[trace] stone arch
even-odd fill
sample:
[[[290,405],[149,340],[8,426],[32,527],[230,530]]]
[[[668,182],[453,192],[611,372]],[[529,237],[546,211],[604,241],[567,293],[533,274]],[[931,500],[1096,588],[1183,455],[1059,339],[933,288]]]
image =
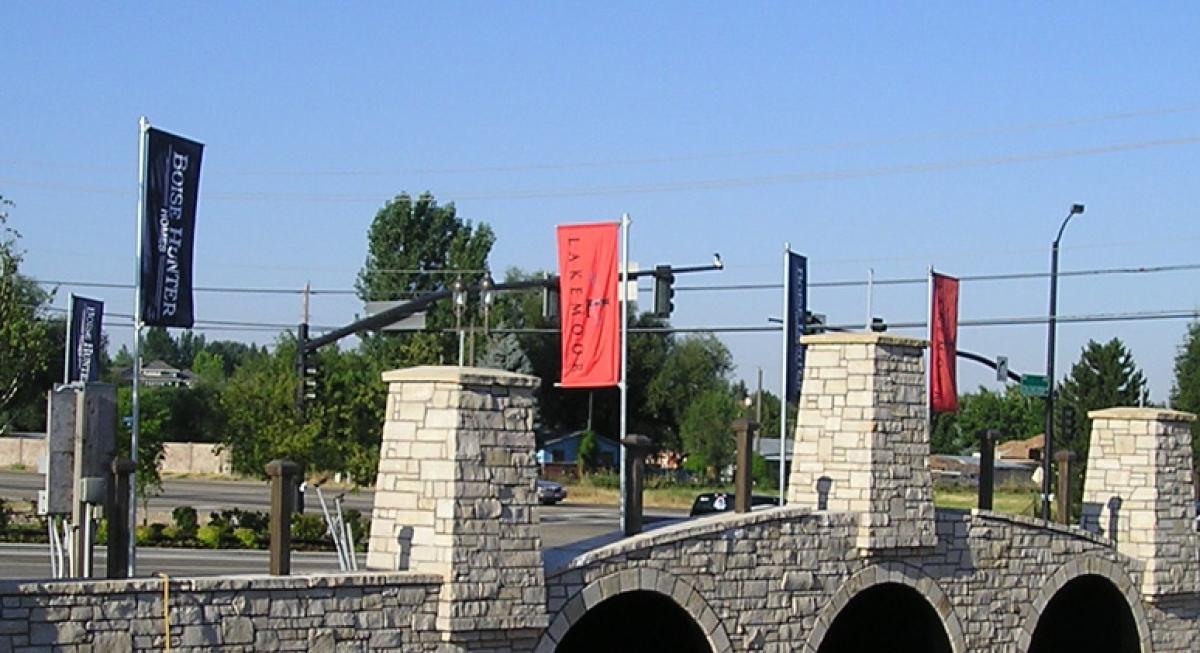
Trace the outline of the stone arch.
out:
[[[685,612],[700,628],[714,653],[726,653],[732,650],[732,644],[722,622],[697,588],[673,574],[653,568],[635,568],[609,574],[592,581],[568,600],[563,605],[551,618],[550,624],[538,642],[535,653],[553,653],[568,631],[592,609],[608,599],[632,592],[650,592],[666,597]]]
[[[893,584],[905,586],[923,597],[940,619],[953,653],[968,653],[962,625],[948,597],[935,580],[916,567],[898,562],[885,562],[869,566],[852,575],[833,595],[819,613],[816,622],[804,644],[803,653],[817,653],[836,618],[853,599],[864,591],[880,585]]]
[[[1034,632],[1043,613],[1050,601],[1066,586],[1073,581],[1088,576],[1098,576],[1107,580],[1125,600],[1135,623],[1141,653],[1153,653],[1153,643],[1149,624],[1137,585],[1121,565],[1106,559],[1093,556],[1075,557],[1062,565],[1044,582],[1032,601],[1022,611],[1022,623],[1017,642],[1017,652],[1027,653],[1032,645]]]

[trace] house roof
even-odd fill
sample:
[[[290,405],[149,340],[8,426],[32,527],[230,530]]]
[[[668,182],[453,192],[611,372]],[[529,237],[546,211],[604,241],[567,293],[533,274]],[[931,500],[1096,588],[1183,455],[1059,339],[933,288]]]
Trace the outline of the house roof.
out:
[[[578,439],[582,437],[585,432],[581,430],[572,432],[544,441],[540,446],[543,448],[568,441]],[[602,446],[620,447],[619,442],[606,436],[600,434],[596,434],[598,444]]]

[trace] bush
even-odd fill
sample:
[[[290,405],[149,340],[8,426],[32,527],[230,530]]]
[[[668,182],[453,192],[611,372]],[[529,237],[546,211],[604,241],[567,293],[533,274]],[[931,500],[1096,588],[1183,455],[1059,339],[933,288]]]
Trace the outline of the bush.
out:
[[[159,543],[162,539],[162,534],[165,527],[161,524],[152,524],[145,526],[138,526],[135,532],[137,545],[151,545]]]
[[[183,533],[188,534],[194,533],[198,526],[198,517],[197,512],[193,507],[187,506],[181,506],[175,508],[172,512],[172,521],[177,530]]]
[[[11,521],[12,510],[6,502],[2,499],[0,499],[0,531],[6,531]]]
[[[258,533],[254,529],[242,527],[234,530],[233,533],[234,538],[245,548],[252,549],[261,548],[262,541]]]
[[[314,543],[324,541],[327,537],[327,528],[323,516],[294,513],[292,517],[291,530],[293,538],[299,541]]]
[[[190,534],[182,530],[179,526],[172,524],[165,527],[162,532],[162,536],[165,542],[179,543],[190,538]]]
[[[228,531],[224,526],[220,525],[209,524],[198,529],[196,537],[203,544],[208,548],[219,549],[227,538]]]

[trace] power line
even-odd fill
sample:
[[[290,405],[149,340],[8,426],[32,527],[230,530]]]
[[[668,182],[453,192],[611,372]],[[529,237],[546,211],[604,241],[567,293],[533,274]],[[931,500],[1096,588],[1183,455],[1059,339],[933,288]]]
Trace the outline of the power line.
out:
[[[1078,277],[1144,274],[1200,270],[1200,262],[1168,265],[1087,269],[1058,272],[1060,277]],[[781,282],[767,283],[713,284],[676,287],[676,291],[704,291],[777,290],[782,288]],[[195,292],[257,294],[304,295],[305,289],[237,287],[209,287],[197,286]],[[970,282],[1023,280],[1048,278],[1050,273],[1043,271],[965,275],[958,277],[960,281]],[[69,280],[52,280],[32,279],[41,286],[58,286],[133,289],[135,285],[126,283],[93,282]],[[877,286],[908,285],[924,284],[928,281],[926,277],[903,277],[887,279],[875,279],[872,283]],[[868,285],[866,280],[837,280],[822,282],[812,282],[808,284],[810,288],[862,287]],[[310,295],[356,295],[358,291],[346,289],[311,289]],[[418,297],[428,293],[419,291],[396,291],[391,295],[397,297]],[[638,292],[649,292],[650,288],[640,288]]]
[[[1078,148],[999,155],[969,159],[834,170],[820,170],[796,173],[746,177],[706,179],[631,185],[530,189],[490,193],[486,192],[451,192],[457,200],[506,200],[612,196],[726,189],[839,181],[984,168],[1007,165],[1058,160],[1195,144],[1200,143],[1200,135],[1193,134],[1170,138]],[[387,193],[314,193],[251,191],[211,191],[204,194],[208,200],[328,203],[354,203],[375,202]],[[6,178],[1,183],[11,186],[66,192],[120,194],[128,196],[133,192],[129,188],[72,186],[36,181]]]

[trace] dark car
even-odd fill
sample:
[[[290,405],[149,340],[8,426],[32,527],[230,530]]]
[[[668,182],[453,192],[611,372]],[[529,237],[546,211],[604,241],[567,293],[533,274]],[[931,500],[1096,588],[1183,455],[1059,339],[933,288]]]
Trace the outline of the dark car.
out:
[[[730,511],[734,510],[735,500],[735,493],[705,493],[696,497],[688,516],[697,516]],[[752,510],[780,505],[778,497],[759,495],[751,495],[751,506]]]
[[[537,493],[539,502],[544,505],[551,505],[556,503],[565,499],[567,495],[566,489],[560,484],[554,482],[539,479],[537,482]]]

